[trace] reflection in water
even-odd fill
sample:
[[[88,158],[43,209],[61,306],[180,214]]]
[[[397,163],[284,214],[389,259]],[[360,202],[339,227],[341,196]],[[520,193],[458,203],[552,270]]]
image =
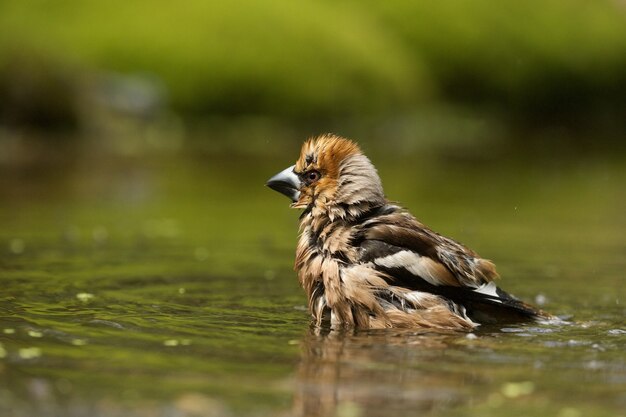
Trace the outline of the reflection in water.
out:
[[[466,336],[457,334],[427,334],[404,330],[347,331],[333,331],[321,335],[319,330],[311,330],[302,340],[302,357],[297,374],[297,384],[294,395],[294,416],[351,416],[390,415],[394,412],[419,411],[452,406],[461,402],[463,395],[458,378],[446,378],[446,372],[435,371],[427,364],[443,357],[451,342]]]

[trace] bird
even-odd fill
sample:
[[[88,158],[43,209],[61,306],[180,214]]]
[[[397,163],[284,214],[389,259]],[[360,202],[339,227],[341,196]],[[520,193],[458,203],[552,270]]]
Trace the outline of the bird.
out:
[[[291,207],[302,210],[299,220],[299,233],[294,267],[308,300],[308,305],[314,327],[337,329],[345,328],[368,329],[402,328],[449,331],[469,331],[486,324],[550,320],[552,316],[500,289],[494,282],[499,276],[493,263],[457,241],[437,233],[422,223],[406,209],[386,198],[377,170],[355,141],[333,134],[321,134],[304,141],[296,163],[270,178],[265,185],[291,199]]]

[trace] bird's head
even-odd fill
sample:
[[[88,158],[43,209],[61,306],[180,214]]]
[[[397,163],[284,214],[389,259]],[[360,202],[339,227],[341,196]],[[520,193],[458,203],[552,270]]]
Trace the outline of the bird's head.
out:
[[[361,151],[357,144],[347,139],[334,135],[327,134],[309,139],[303,144],[300,155],[295,165],[291,166],[277,174],[268,180],[267,185],[271,188],[289,197],[293,201],[292,208],[317,208],[327,210],[358,205],[378,206],[384,204],[385,200],[381,182],[375,169],[369,160]]]

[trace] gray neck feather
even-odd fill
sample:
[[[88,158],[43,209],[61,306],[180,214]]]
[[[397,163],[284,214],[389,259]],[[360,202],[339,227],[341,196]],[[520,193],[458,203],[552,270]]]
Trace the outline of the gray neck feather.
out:
[[[340,167],[338,188],[336,198],[337,203],[348,205],[364,205],[373,206],[385,204],[385,199],[381,181],[375,168],[368,158],[364,155],[359,154],[348,157],[343,162]]]

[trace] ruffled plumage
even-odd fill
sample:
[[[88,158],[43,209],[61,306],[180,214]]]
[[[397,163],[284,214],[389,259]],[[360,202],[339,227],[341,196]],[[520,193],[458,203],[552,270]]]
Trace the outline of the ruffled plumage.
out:
[[[397,327],[468,330],[482,323],[550,318],[550,316],[503,291],[493,283],[498,276],[494,264],[456,241],[438,234],[421,223],[406,210],[386,200],[376,169],[355,143],[335,135],[324,135],[304,142],[300,157],[291,171],[281,173],[270,180],[267,185],[294,198],[292,207],[304,209],[300,219],[300,233],[296,253],[295,269],[308,298],[308,303],[315,324],[319,326],[373,328]],[[285,184],[292,188],[291,193],[284,191]]]

